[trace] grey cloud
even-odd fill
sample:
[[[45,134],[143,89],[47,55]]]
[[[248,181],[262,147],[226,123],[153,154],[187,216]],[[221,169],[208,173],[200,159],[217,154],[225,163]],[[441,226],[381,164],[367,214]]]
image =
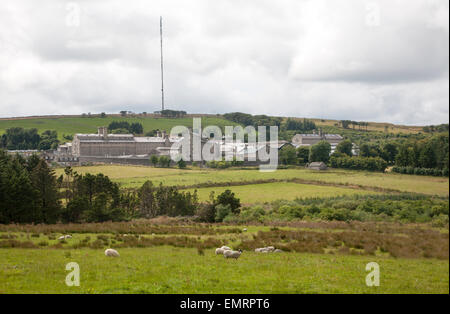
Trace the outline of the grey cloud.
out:
[[[165,57],[166,99],[169,107],[194,112],[218,113],[241,111],[257,114],[396,122],[410,124],[434,124],[448,121],[448,66],[448,0],[410,0],[407,5],[401,1],[375,0],[370,1],[354,0],[341,1],[325,0],[236,1],[135,0],[131,2],[88,0],[72,1],[81,8],[80,23],[77,27],[67,26],[68,3],[55,0],[31,1],[5,0],[0,10],[0,116],[43,114],[78,114],[84,112],[117,112],[123,109],[152,112],[160,107],[159,38],[159,16],[163,14],[165,25]],[[367,25],[367,4],[374,3],[380,7],[380,25],[372,28]]]

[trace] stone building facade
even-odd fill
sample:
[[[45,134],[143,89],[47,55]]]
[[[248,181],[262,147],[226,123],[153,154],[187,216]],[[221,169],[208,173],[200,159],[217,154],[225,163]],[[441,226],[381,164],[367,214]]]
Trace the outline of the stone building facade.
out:
[[[159,150],[170,148],[174,142],[178,141],[178,138],[171,138],[164,133],[159,133],[157,137],[136,137],[131,134],[108,134],[108,131],[106,127],[100,127],[98,130],[98,134],[76,134],[72,142],[71,152],[74,157],[100,157],[123,156],[134,156],[159,154]]]

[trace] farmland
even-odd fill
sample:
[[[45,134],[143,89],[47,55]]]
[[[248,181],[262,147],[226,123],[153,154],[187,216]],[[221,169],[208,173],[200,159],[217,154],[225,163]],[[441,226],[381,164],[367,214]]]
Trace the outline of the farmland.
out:
[[[238,196],[243,204],[253,204],[263,202],[267,202],[281,199],[286,200],[293,200],[297,198],[318,197],[328,197],[354,195],[365,195],[374,194],[375,192],[361,190],[336,187],[290,183],[268,183],[264,184],[254,184],[232,187],[233,192]],[[207,201],[211,192],[219,194],[230,188],[231,187],[214,187],[210,188],[204,188],[198,189],[198,194],[200,201]]]
[[[27,129],[34,128],[38,129],[39,134],[47,130],[53,130],[57,132],[59,140],[64,141],[63,135],[73,135],[77,133],[97,133],[98,126],[107,126],[113,121],[125,121],[129,123],[142,123],[145,132],[158,129],[169,131],[175,126],[192,126],[192,117],[172,119],[168,118],[158,118],[142,116],[128,117],[116,116],[107,116],[103,118],[97,116],[89,117],[42,117],[18,119],[0,119],[0,135],[4,133],[7,128],[19,127]],[[220,127],[228,125],[234,125],[236,124],[219,117],[208,116],[202,118],[202,126],[212,125],[216,125]]]
[[[120,183],[123,188],[136,188],[141,186],[145,181],[150,180],[156,184],[174,185],[182,187],[190,187],[203,184],[215,184],[226,186],[234,183],[242,185],[249,184],[258,180],[276,180],[281,181],[294,180],[312,181],[317,186],[323,184],[335,184],[342,188],[351,186],[391,190],[402,192],[418,193],[430,195],[449,196],[449,178],[441,178],[405,175],[390,173],[378,173],[355,171],[335,170],[324,172],[317,172],[299,168],[295,169],[281,169],[271,173],[260,172],[255,169],[251,170],[230,170],[224,171],[194,168],[186,170],[131,166],[107,165],[105,166],[81,167],[75,167],[74,170],[81,174],[86,173],[102,173],[108,176],[114,181]],[[57,169],[57,175],[61,175],[64,169]],[[260,194],[260,200],[264,202],[264,195]],[[278,196],[282,199],[288,193]]]
[[[248,232],[240,232],[244,226],[180,225],[172,221],[156,220],[151,222],[57,226],[5,226],[0,229],[0,238],[14,240],[0,240],[0,293],[22,293],[31,292],[54,293],[315,293],[449,293],[448,234],[417,226],[381,225],[383,231],[376,237],[371,233],[379,227],[375,224],[339,224],[309,223],[280,226],[276,228],[254,225],[247,226]],[[341,239],[342,244],[334,248],[320,249],[318,244],[306,246],[294,239],[299,235],[310,236],[314,234],[327,241]],[[381,287],[366,287],[365,282],[365,264],[375,261],[381,266]],[[66,274],[65,265],[70,262],[78,262],[82,276],[80,287],[67,287],[64,282]],[[224,244],[244,248],[244,252],[238,261],[228,260],[214,254],[214,247]],[[259,241],[274,241],[275,245],[284,248],[285,253],[258,255],[252,249]],[[378,238],[385,251],[369,252],[369,247],[362,250],[356,249],[360,243],[367,242],[367,236]],[[121,258],[107,259],[102,250],[110,245],[120,250]],[[440,258],[423,258],[419,248],[426,242],[431,249],[427,254],[436,255]],[[74,238],[60,242],[56,237],[71,230]],[[120,233],[132,231],[139,232],[127,237]],[[282,236],[286,238],[280,243],[272,238]],[[16,247],[7,248],[8,243],[15,243]],[[106,230],[114,231],[119,233],[102,233]],[[396,242],[403,243],[402,247],[396,246]],[[389,257],[398,253],[398,258]]]
[[[448,178],[337,170],[317,172],[299,168],[281,169],[272,173],[263,173],[254,168],[218,170],[195,168],[182,169],[110,165],[73,167],[77,173],[104,173],[126,190],[136,190],[147,180],[188,191],[197,190],[200,201],[208,200],[211,190],[218,194],[229,188],[240,198],[243,206],[273,202],[277,200],[292,201],[296,199],[328,199],[332,197],[348,197],[335,202],[342,205],[360,202],[366,198],[401,195],[406,192],[419,197],[409,211],[402,210],[411,203],[401,200],[395,204],[389,199],[376,208],[396,208],[395,216],[385,221],[380,214],[375,221],[323,221],[318,214],[312,216],[305,204],[305,219],[275,219],[296,208],[295,204],[270,209],[269,205],[256,206],[242,209],[243,216],[261,210],[268,210],[265,220],[206,223],[183,217],[175,218],[162,217],[116,222],[40,225],[13,224],[0,226],[0,293],[277,293],[449,293],[449,247],[448,224],[418,223],[406,223],[401,220],[414,211],[445,211],[445,198],[449,195]],[[79,288],[65,285],[66,263],[78,262],[81,277]],[[366,264],[376,262],[380,266],[381,278],[379,287],[367,287],[365,280],[367,275]],[[229,260],[214,254],[215,248],[224,245],[244,250],[239,260]],[[282,249],[282,253],[256,254],[253,249],[269,245]],[[115,248],[121,253],[119,258],[108,258],[103,254],[106,248]],[[71,239],[59,240],[60,235],[71,234]],[[56,175],[62,175],[65,169],[57,168]]]
[[[365,284],[365,265],[374,259],[370,257],[321,255],[292,253],[284,255],[263,256],[250,253],[242,256],[238,262],[226,260],[222,257],[213,255],[210,251],[204,256],[198,255],[195,249],[163,247],[144,249],[125,249],[120,251],[121,257],[117,259],[106,259],[101,250],[82,249],[69,251],[30,249],[2,249],[0,263],[0,293],[188,293],[364,293],[448,293],[448,262],[439,261],[396,259],[382,258],[378,260],[384,276],[380,287],[369,288]],[[80,287],[67,287],[64,282],[66,275],[65,265],[72,261],[79,261],[81,276]]]

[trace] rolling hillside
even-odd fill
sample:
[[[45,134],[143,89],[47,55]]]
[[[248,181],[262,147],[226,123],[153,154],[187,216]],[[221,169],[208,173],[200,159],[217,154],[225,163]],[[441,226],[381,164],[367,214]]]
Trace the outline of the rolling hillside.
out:
[[[72,135],[76,133],[95,133],[98,126],[106,126],[113,121],[128,121],[129,123],[138,122],[142,124],[145,132],[157,129],[169,131],[173,127],[177,125],[192,126],[192,117],[202,117],[202,126],[211,125],[216,125],[221,127],[227,125],[235,125],[235,123],[216,115],[189,115],[184,118],[177,119],[163,118],[151,114],[145,115],[133,115],[125,117],[115,114],[108,114],[104,119],[98,115],[88,116],[55,116],[33,117],[0,118],[0,135],[4,133],[6,129],[14,127],[31,128],[37,128],[40,133],[46,130],[57,130],[59,139],[63,141],[63,135]],[[418,126],[405,126],[386,123],[380,123],[370,122],[366,129],[369,131],[387,132],[396,134],[399,133],[412,134],[422,132],[422,127]],[[330,120],[312,119],[317,125],[342,129],[337,120]],[[358,132],[358,127],[354,130]]]
[[[138,122],[142,124],[145,132],[157,129],[169,131],[173,126],[182,125],[192,127],[192,116],[175,119],[156,117],[152,115],[144,116],[135,115],[137,116],[122,117],[117,115],[109,115],[104,118],[97,116],[89,117],[71,116],[36,117],[22,118],[12,118],[0,119],[0,134],[5,133],[6,129],[14,127],[31,128],[37,128],[39,133],[48,130],[57,130],[59,140],[63,140],[63,135],[72,135],[76,133],[96,133],[99,126],[107,126],[113,121],[126,121],[130,123]],[[202,117],[202,126],[212,125],[216,125],[220,127],[228,125],[235,125],[236,123],[214,116],[198,115]]]

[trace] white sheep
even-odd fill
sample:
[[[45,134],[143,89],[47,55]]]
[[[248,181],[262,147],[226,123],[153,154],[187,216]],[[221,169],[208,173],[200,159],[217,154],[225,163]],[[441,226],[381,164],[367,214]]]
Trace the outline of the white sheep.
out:
[[[66,234],[65,239],[70,239],[73,237],[71,235],[67,235]]]
[[[220,255],[224,253],[224,250],[222,248],[218,248],[215,250],[215,254],[218,255]]]
[[[117,251],[113,249],[109,249],[105,250],[105,256],[110,257],[118,257],[120,256],[118,252],[119,251]]]
[[[223,253],[224,257],[228,259],[229,258],[231,258],[238,259],[242,253],[242,251],[241,250],[237,251],[230,251],[228,250]]]
[[[221,249],[225,251],[227,250],[231,251],[231,248],[230,248],[226,246],[222,246]]]
[[[275,249],[275,247],[271,246],[269,246],[265,248],[270,252],[273,252]]]
[[[63,235],[59,237],[58,240],[70,239],[73,237],[70,235]]]
[[[247,232],[247,228],[245,228],[244,227],[243,232]]]
[[[280,249],[276,249],[275,251],[274,249],[274,253],[282,253],[284,252]]]

